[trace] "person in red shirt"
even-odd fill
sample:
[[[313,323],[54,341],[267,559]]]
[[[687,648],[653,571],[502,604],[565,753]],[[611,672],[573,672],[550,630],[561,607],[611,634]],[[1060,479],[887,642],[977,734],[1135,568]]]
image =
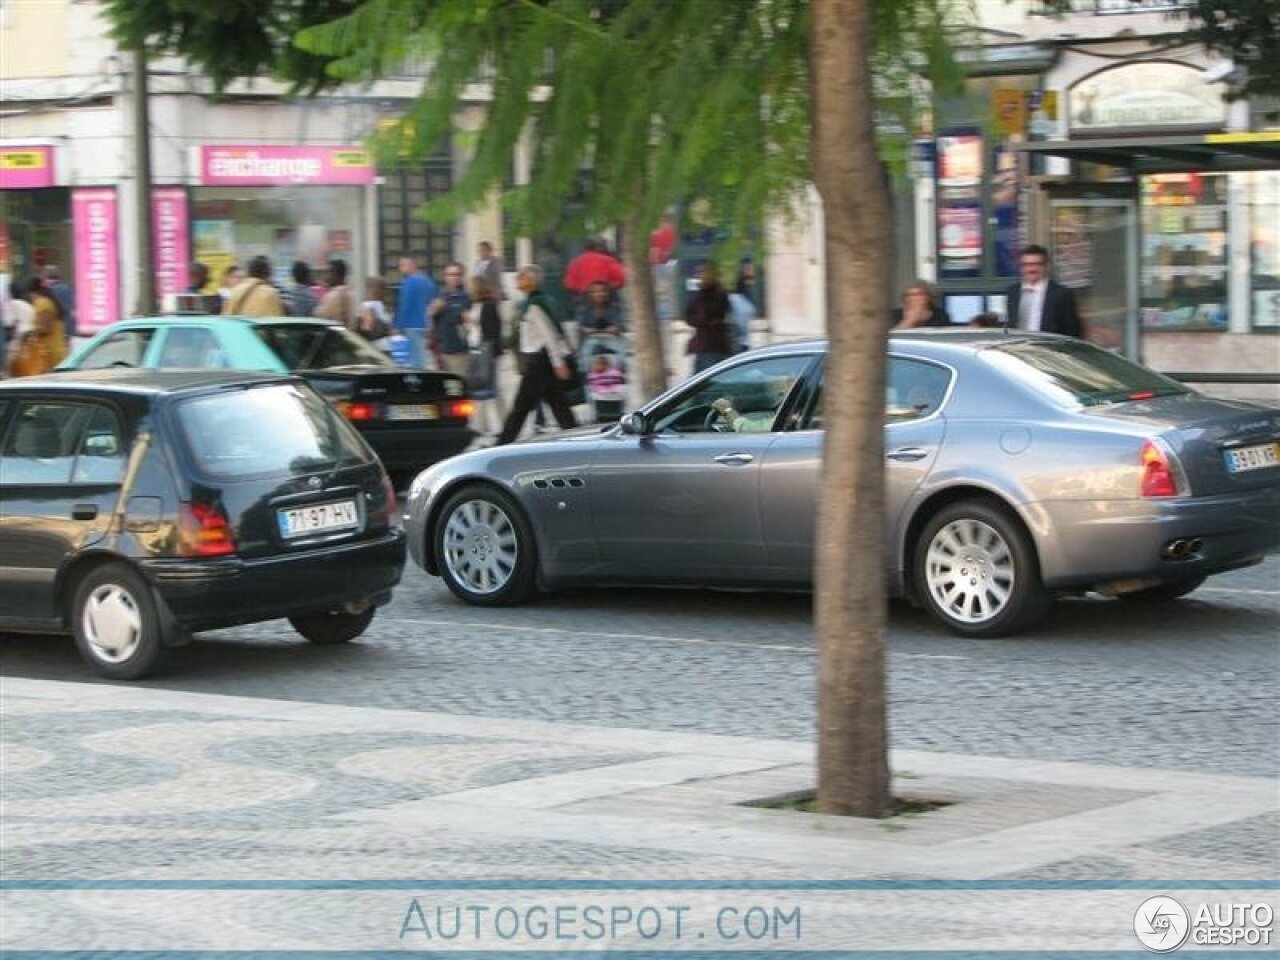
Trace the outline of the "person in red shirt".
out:
[[[605,252],[603,243],[597,238],[590,238],[587,242],[585,251],[570,261],[564,277],[564,287],[576,298],[582,298],[592,283],[601,282],[616,290],[624,286],[626,282],[625,269],[619,261]]]
[[[659,227],[651,233],[649,241],[649,251],[650,263],[656,266],[665,264],[672,259],[676,243],[676,232],[674,223],[670,215],[663,215]]]

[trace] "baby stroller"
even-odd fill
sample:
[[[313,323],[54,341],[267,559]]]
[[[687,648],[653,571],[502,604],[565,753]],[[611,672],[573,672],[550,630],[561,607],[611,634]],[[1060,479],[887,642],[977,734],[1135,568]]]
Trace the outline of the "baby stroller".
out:
[[[602,424],[615,423],[622,417],[627,395],[626,357],[627,345],[625,338],[614,334],[590,333],[582,338],[579,356],[579,365],[585,377],[587,399],[591,406],[594,422]]]

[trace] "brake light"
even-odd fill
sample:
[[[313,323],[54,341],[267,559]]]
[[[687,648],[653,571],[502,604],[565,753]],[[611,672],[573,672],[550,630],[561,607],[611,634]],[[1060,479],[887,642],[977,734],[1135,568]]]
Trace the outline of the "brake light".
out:
[[[182,502],[179,512],[181,551],[184,556],[209,557],[225,556],[236,553],[236,545],[233,533],[225,512],[216,505]]]
[[[447,417],[453,419],[468,419],[475,412],[475,401],[468,399],[457,399],[449,402]]]
[[[349,420],[353,422],[365,422],[381,418],[381,405],[376,403],[344,401],[338,404],[339,411]]]
[[[1179,495],[1178,484],[1171,463],[1162,449],[1150,439],[1143,443],[1140,455],[1140,463],[1142,471],[1140,491],[1142,497],[1171,497]]]

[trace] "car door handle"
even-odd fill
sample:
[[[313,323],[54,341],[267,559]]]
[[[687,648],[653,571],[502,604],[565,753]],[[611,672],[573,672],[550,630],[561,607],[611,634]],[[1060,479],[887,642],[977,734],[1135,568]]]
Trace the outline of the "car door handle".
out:
[[[893,460],[907,462],[917,461],[923,459],[930,454],[926,449],[918,447],[902,447],[891,451],[886,454],[887,458]]]
[[[741,465],[745,465],[753,462],[754,458],[751,454],[745,453],[728,453],[714,457],[715,462],[726,465],[736,466]]]
[[[72,505],[72,519],[85,521],[95,519],[98,514],[98,508],[96,504],[88,503],[81,503]]]

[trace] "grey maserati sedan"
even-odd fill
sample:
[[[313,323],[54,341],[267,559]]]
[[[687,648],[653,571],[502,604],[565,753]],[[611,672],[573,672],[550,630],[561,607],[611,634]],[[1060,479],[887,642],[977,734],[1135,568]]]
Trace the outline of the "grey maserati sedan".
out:
[[[1196,589],[1209,575],[1256,563],[1280,545],[1280,410],[1251,403],[1211,399],[1115,354],[1076,339],[999,330],[932,330],[893,335],[889,344],[885,411],[886,561],[890,589],[926,607],[941,624],[962,635],[994,637],[1031,626],[1045,615],[1054,596],[1092,591],[1129,600],[1171,601]],[[740,354],[668,391],[611,428],[577,431],[536,442],[472,451],[439,463],[417,476],[408,494],[406,526],[411,557],[468,604],[511,605],[570,584],[626,583],[737,588],[806,589],[812,586],[815,517],[823,446],[825,342],[781,344]]]

